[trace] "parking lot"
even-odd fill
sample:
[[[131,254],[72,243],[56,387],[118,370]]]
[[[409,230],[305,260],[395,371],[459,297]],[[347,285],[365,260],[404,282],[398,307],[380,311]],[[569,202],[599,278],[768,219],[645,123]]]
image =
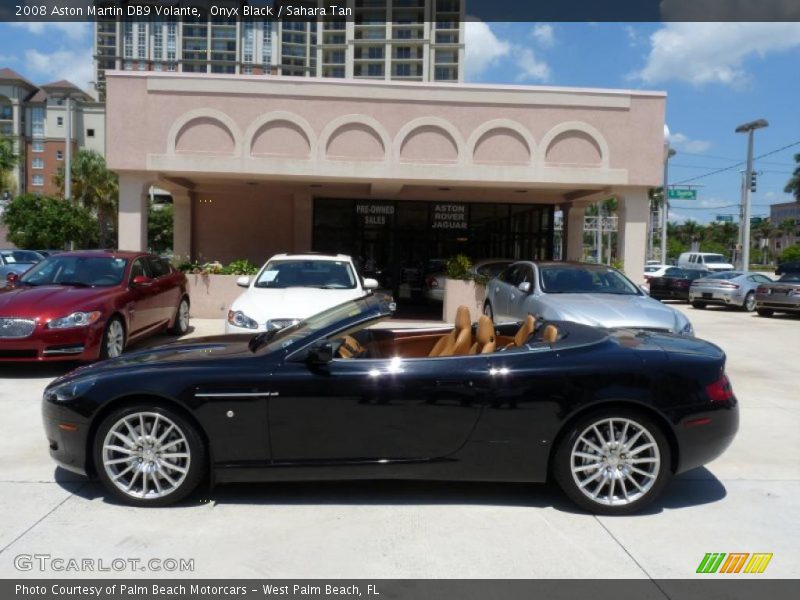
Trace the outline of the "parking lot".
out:
[[[722,308],[698,310],[676,303],[693,321],[698,336],[715,342],[728,353],[728,373],[741,404],[741,430],[729,451],[707,467],[679,476],[646,514],[629,517],[596,517],[578,513],[554,485],[381,482],[234,485],[196,494],[176,507],[146,510],[120,506],[104,499],[99,485],[56,469],[50,459],[40,419],[40,396],[45,385],[66,368],[49,365],[0,365],[0,409],[4,424],[0,444],[0,577],[56,577],[64,573],[15,570],[14,556],[45,553],[67,559],[159,558],[194,559],[194,573],[147,573],[153,576],[315,578],[550,578],[683,578],[692,576],[706,552],[767,552],[775,554],[763,577],[792,578],[800,576],[800,391],[798,353],[800,317],[765,318]],[[193,335],[220,333],[221,321],[195,321]],[[120,575],[111,573],[65,573],[70,576]]]

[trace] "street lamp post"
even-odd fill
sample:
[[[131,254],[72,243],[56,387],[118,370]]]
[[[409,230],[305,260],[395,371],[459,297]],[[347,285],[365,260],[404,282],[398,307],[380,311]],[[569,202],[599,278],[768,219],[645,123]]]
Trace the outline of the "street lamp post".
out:
[[[744,184],[742,187],[742,203],[743,207],[742,224],[742,238],[741,269],[746,272],[749,269],[750,259],[750,219],[751,209],[750,202],[751,186],[753,170],[753,151],[754,131],[768,126],[768,122],[762,119],[736,126],[735,133],[748,133],[748,143],[747,158]]]
[[[669,159],[676,154],[676,151],[669,146],[669,142],[665,140],[664,173],[663,179],[661,229],[661,260],[662,264],[666,264],[667,256],[667,240],[668,218],[669,203],[668,194],[668,169]]]

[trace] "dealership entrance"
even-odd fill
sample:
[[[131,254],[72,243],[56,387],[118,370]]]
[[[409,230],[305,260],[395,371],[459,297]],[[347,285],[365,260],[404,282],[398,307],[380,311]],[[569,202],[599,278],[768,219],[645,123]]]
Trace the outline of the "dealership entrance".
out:
[[[475,262],[487,258],[548,260],[553,258],[553,205],[476,202],[397,201],[362,199],[316,198],[314,202],[312,244],[313,251],[350,254],[357,260],[362,271],[368,276],[377,276],[383,287],[390,289],[399,297],[419,294],[425,274],[441,269],[444,259],[463,253]]]

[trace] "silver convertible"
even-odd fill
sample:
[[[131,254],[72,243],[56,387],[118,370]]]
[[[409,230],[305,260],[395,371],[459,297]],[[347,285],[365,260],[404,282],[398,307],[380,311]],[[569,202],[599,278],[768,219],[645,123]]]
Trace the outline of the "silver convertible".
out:
[[[684,314],[650,297],[619,271],[604,265],[564,262],[539,262],[521,261],[515,263],[487,284],[484,312],[496,321],[518,321],[530,314],[541,319],[571,321],[589,325],[612,328],[633,328],[693,336],[694,331],[690,321]]]

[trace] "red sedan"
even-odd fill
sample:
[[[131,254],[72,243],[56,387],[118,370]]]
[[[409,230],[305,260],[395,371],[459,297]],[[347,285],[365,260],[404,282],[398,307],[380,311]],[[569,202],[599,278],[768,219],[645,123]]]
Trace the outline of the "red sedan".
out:
[[[88,361],[119,356],[128,344],[165,329],[176,335],[186,334],[189,323],[189,299],[185,275],[157,256],[135,252],[95,251],[58,253],[37,264],[22,275],[8,274],[8,287],[0,289],[0,360],[46,361],[57,360],[73,360]]]

